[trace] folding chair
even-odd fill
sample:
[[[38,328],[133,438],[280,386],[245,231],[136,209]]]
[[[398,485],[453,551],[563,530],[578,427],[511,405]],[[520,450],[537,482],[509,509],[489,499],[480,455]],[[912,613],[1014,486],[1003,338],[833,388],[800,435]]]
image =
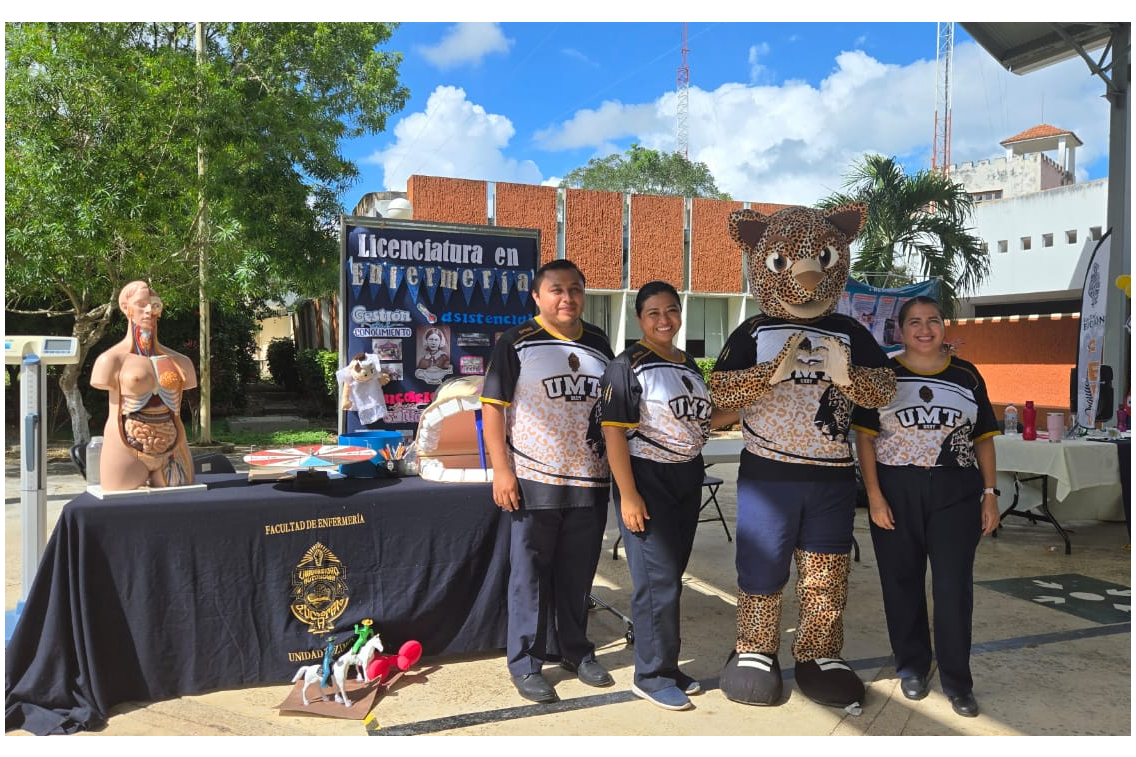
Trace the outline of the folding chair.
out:
[[[236,473],[235,468],[231,462],[224,454],[218,453],[202,453],[192,458],[195,473]]]
[[[716,494],[720,486],[724,483],[722,479],[704,474],[702,485],[708,492],[706,497],[699,509],[700,514],[709,504],[713,503],[717,512],[716,516],[698,520],[698,523],[717,521],[721,522],[726,533],[728,541],[732,542],[732,536],[729,530],[717,499]],[[621,532],[613,546],[612,555],[612,560],[618,560],[618,549],[623,537]]]
[[[732,542],[732,537],[716,496],[719,487],[724,483],[723,479],[708,475],[704,473],[702,485],[707,491],[707,495],[700,508],[700,513],[707,508],[709,504],[713,503],[717,512],[716,516],[701,519],[697,522],[701,523],[717,521],[721,522],[726,534],[728,541]]]
[[[69,452],[71,461],[75,464],[83,478],[86,479],[86,444],[77,443],[70,447]]]

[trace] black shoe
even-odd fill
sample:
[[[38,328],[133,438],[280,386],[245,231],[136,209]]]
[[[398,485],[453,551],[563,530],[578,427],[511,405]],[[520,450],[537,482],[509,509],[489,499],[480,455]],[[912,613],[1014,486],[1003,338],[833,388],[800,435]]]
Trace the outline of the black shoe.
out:
[[[520,695],[526,699],[538,703],[550,703],[557,702],[559,698],[555,691],[541,672],[519,676],[512,676],[512,681]]]
[[[901,689],[905,697],[910,700],[917,701],[926,697],[929,692],[929,682],[927,676],[915,675],[901,678]]]
[[[605,687],[613,684],[614,680],[606,669],[596,659],[588,659],[577,665],[567,661],[561,661],[561,667],[576,674],[580,681],[587,685],[595,687]]]
[[[968,693],[963,695],[949,697],[949,700],[955,713],[964,717],[976,717],[979,713],[979,708],[973,693]]]

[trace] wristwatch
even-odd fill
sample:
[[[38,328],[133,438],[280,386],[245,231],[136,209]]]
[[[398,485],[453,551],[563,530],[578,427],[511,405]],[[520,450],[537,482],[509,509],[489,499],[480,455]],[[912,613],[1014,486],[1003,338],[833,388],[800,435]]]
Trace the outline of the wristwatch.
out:
[[[991,487],[983,489],[983,495],[989,494],[993,494],[1000,497],[1001,493],[999,489]]]

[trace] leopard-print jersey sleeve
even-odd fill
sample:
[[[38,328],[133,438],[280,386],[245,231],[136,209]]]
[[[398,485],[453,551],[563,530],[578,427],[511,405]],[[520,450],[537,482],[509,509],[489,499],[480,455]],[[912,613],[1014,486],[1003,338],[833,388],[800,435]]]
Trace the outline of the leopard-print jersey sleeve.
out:
[[[756,319],[750,319],[734,330],[716,361],[708,383],[712,405],[716,407],[729,410],[740,409],[753,404],[772,390],[771,377],[790,350],[788,343],[774,360],[756,364],[756,343],[754,337]]]
[[[852,365],[849,369],[849,373],[852,380],[851,386],[839,388],[852,402],[861,407],[873,409],[877,409],[886,405],[894,398],[896,387],[895,373],[889,368],[885,367],[870,368]]]

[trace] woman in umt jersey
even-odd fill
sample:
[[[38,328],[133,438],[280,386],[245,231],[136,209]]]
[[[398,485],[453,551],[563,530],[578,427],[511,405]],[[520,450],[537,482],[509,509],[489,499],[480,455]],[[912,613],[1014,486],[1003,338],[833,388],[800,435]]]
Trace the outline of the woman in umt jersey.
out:
[[[690,555],[698,520],[704,467],[701,452],[711,428],[738,420],[738,411],[713,410],[702,374],[694,360],[673,344],[682,324],[679,295],[672,285],[657,280],[644,285],[637,294],[635,306],[643,337],[613,360],[605,370],[596,411],[610,467],[616,484],[615,502],[633,584],[631,614],[635,632],[635,670],[632,692],[664,709],[681,710],[692,707],[688,695],[701,692],[700,682],[678,669],[681,579]]]
[[[999,523],[994,436],[1000,433],[984,381],[975,366],[944,349],[945,325],[938,301],[921,295],[906,302],[898,313],[904,351],[891,361],[898,382],[894,401],[876,412],[857,408],[853,414],[857,448],[870,509],[871,531],[881,581],[888,632],[903,693],[911,701],[928,695],[932,650],[925,592],[926,566],[930,560],[934,611],[934,651],[943,690],[958,715],[971,718],[978,714],[969,662],[972,626],[974,557],[981,535],[992,533]]]

